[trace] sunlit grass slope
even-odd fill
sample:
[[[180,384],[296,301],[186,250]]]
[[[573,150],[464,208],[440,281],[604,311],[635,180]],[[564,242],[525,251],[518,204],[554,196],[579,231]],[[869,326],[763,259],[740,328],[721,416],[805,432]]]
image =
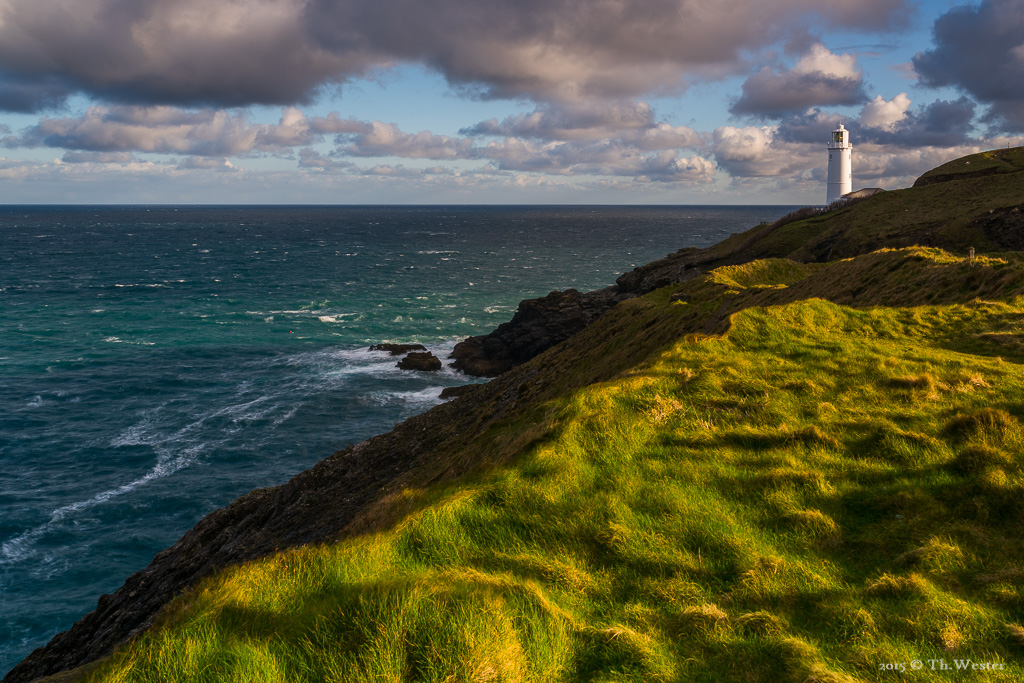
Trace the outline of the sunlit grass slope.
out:
[[[993,261],[971,267],[937,250],[887,253],[823,267],[771,261],[718,271],[702,279],[622,303],[575,340],[532,361],[540,373],[533,422],[508,426],[531,437],[459,482],[408,491],[387,502],[364,534],[332,545],[299,549],[224,571],[173,602],[153,628],[103,662],[89,681],[830,681],[940,678],[927,660],[969,660],[1006,669],[942,674],[941,680],[1021,680],[1024,676],[1024,375],[1019,364],[1024,305],[1005,276],[1017,266]],[[1005,301],[969,300],[939,305],[849,307],[795,294],[811,280],[852,291],[859,281],[899,304],[901,276],[907,299],[917,301],[908,283],[922,277],[956,302],[961,278],[977,277]],[[725,335],[693,334],[732,311]],[[905,675],[884,670],[904,662]],[[776,305],[752,306],[766,296]]]

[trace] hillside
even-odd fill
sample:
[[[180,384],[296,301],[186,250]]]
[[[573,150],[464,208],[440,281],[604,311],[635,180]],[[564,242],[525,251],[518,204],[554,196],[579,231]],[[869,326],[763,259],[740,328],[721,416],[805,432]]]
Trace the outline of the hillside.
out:
[[[823,213],[815,209],[804,209],[768,225],[757,226],[706,249],[686,248],[622,275],[614,287],[583,293],[570,290],[523,302],[513,319],[487,335],[470,338],[455,348],[456,366],[473,375],[492,376],[501,373],[578,332],[621,301],[673,283],[696,277],[713,268],[769,258],[784,258],[806,263],[820,263],[852,257],[885,248],[899,248],[917,245],[938,247],[957,255],[966,255],[972,246],[980,253],[1024,250],[1024,147],[983,153],[950,162],[922,176],[914,188],[884,192]]]
[[[1024,571],[1021,532],[1024,519],[1024,375],[1024,260],[1014,251],[1023,177],[1007,172],[961,178],[879,195],[831,213],[757,228],[708,250],[686,250],[619,278],[617,301],[574,335],[462,396],[322,462],[280,488],[255,491],[209,516],[77,625],[14,669],[4,681],[24,681],[85,665],[58,680],[834,680],[891,680],[887,665],[964,661],[985,665],[985,680],[1019,680],[1024,674]],[[957,245],[977,246],[980,256],[971,264]],[[931,246],[906,246],[918,235],[932,235]],[[1004,232],[985,228],[998,216]],[[945,217],[933,203],[949,200]]]

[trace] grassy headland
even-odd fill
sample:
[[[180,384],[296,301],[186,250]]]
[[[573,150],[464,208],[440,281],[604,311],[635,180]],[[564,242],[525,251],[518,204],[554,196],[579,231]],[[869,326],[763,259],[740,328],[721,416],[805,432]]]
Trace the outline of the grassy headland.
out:
[[[1024,343],[1024,261],[977,225],[978,217],[1012,212],[1022,202],[1020,175],[993,172],[883,194],[837,212],[788,223],[719,247],[736,262],[620,303],[577,335],[513,371],[516,406],[487,384],[453,403],[479,416],[479,432],[453,438],[422,467],[431,473],[364,508],[338,541],[296,548],[221,570],[171,602],[153,626],[77,677],[92,681],[222,680],[333,681],[833,681],[915,679],[981,680],[971,664],[988,665],[982,680],[1024,679]],[[938,235],[940,246],[887,249],[915,234]],[[964,211],[930,209],[936,200],[973,195]],[[958,250],[959,243],[996,253],[968,262]],[[841,244],[843,259],[811,257]],[[927,232],[907,227],[903,206]],[[448,428],[425,414],[423,430]],[[976,183],[992,188],[989,198],[979,196]]]

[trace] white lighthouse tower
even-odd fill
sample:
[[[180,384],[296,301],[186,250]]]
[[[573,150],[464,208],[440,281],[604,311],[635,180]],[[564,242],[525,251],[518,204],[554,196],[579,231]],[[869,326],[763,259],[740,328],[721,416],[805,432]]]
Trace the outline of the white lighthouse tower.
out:
[[[831,140],[828,145],[828,161],[827,194],[826,205],[830,205],[852,190],[852,145],[849,140],[849,131],[845,129],[842,123],[833,131]]]

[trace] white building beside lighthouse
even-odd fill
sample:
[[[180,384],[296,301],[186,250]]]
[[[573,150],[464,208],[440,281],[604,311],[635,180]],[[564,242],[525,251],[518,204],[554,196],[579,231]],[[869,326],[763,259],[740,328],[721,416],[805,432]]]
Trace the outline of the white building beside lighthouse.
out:
[[[829,205],[838,200],[844,195],[852,191],[852,145],[849,140],[849,131],[845,129],[842,123],[834,130],[828,148],[827,200],[825,205]]]

